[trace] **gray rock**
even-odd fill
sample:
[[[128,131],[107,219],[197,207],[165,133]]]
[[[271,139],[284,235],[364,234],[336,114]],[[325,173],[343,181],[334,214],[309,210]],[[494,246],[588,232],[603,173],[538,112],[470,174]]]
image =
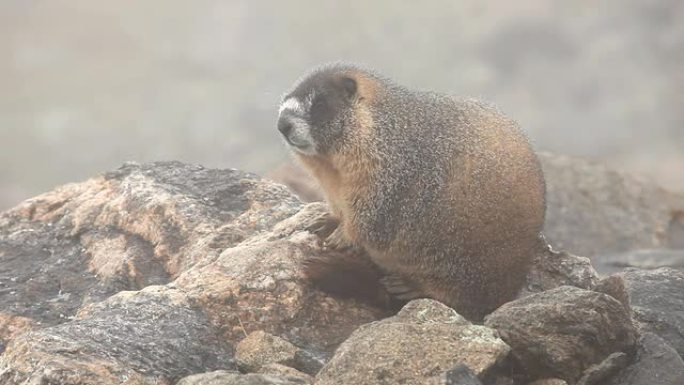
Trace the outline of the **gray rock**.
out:
[[[266,374],[241,374],[236,372],[224,371],[216,371],[207,373],[197,374],[186,377],[178,381],[176,385],[305,385],[310,383],[299,378]]]
[[[493,330],[486,327],[471,324],[453,310],[438,302],[426,299],[411,301],[395,316],[360,327],[338,348],[334,356],[316,377],[316,384],[351,384],[358,383],[369,384],[422,383],[449,371],[459,364],[465,364],[479,377],[485,376],[496,368],[507,356],[509,348],[496,334]]]
[[[681,228],[684,224],[684,195],[667,192],[650,181],[642,181],[628,174],[613,170],[601,164],[578,158],[546,153],[540,153],[547,184],[547,214],[544,232],[552,246],[590,257],[596,266],[602,266],[601,255],[637,249],[668,248],[684,248]]]
[[[565,285],[573,286],[585,289],[591,289],[599,282],[599,277],[597,273],[593,268],[588,258],[573,255],[567,252],[560,252],[554,251],[550,246],[546,245],[534,257],[530,271],[528,274],[526,284],[518,297],[522,297],[534,293],[545,291]]]
[[[275,226],[273,231],[265,232],[246,240],[237,246],[227,249],[216,258],[186,271],[174,281],[174,285],[186,291],[217,325],[221,325],[224,338],[230,341],[240,341],[249,333],[259,330],[281,337],[317,356],[325,357],[341,343],[359,326],[389,315],[389,310],[376,308],[350,299],[336,298],[314,288],[303,273],[303,262],[319,251],[317,237],[302,228],[308,227],[307,221],[313,217],[312,211],[325,209],[320,203],[305,207],[296,215]]]
[[[458,364],[456,367],[448,371],[445,375],[445,385],[481,385],[480,381],[474,372],[467,366],[463,364]]]
[[[552,290],[528,296],[505,304],[485,318],[485,325],[497,330],[502,338],[512,349],[512,355],[531,378],[557,377],[572,384],[579,379],[585,369],[601,362],[612,353],[631,350],[636,340],[636,332],[628,312],[620,302],[605,294],[567,286],[563,286]]]
[[[581,378],[577,381],[576,385],[600,385],[605,384],[605,382],[627,366],[630,361],[629,356],[625,353],[621,352],[611,353],[601,364],[593,365],[585,370]]]
[[[308,350],[297,353],[296,364],[316,371],[329,353],[359,326],[384,316],[387,311],[349,300],[334,298],[313,288],[303,274],[302,262],[317,252],[317,237],[306,230],[326,209],[323,204],[304,206],[282,186],[236,170],[213,170],[173,163],[129,164],[112,173],[78,184],[68,185],[28,201],[0,216],[0,284],[0,338],[9,344],[0,359],[0,383],[9,385],[41,380],[61,384],[148,384],[169,383],[183,376],[218,369],[233,369],[232,356],[234,345],[251,331],[260,330],[282,337]]]
[[[256,331],[251,333],[236,346],[235,355],[237,363],[241,370],[249,372],[254,372],[258,370],[263,366],[267,364],[276,363],[289,366],[293,366],[295,359],[295,355],[299,348],[287,341],[279,337],[260,331]]]
[[[238,376],[239,376],[239,372],[235,371],[218,370],[216,371],[196,374],[185,377],[177,382],[176,385],[223,385],[230,384],[229,380],[233,379]]]
[[[642,249],[640,250],[631,250],[619,253],[606,254],[606,255],[601,254],[594,258],[598,263],[597,268],[601,269],[600,273],[605,274],[609,274],[616,273],[631,267],[635,268],[651,270],[663,267],[671,267],[684,271],[684,249]]]
[[[235,369],[232,359],[231,346],[221,338],[204,313],[181,291],[160,286],[150,286],[139,292],[121,292],[100,303],[88,306],[79,313],[75,320],[58,325],[21,334],[12,340],[0,360],[0,384],[34,383],[67,384],[122,384],[127,380],[137,384],[154,384],[163,379],[176,379],[193,373],[217,369]]]
[[[459,363],[454,368],[435,377],[433,377],[423,382],[426,385],[482,385],[482,383],[475,373],[467,366],[465,364]]]
[[[684,362],[677,352],[662,339],[656,335],[651,333],[644,333],[639,341],[635,362],[605,384],[610,385],[679,385],[684,384]]]
[[[310,383],[312,378],[278,362],[314,375],[343,340],[334,357],[319,374],[320,383],[344,383],[343,379],[366,383],[474,380],[468,369],[486,383],[511,383],[497,372],[510,349],[489,327],[472,325],[450,309],[430,299],[411,302],[397,315],[371,324],[389,313],[352,299],[340,299],[315,289],[304,276],[302,263],[319,253],[318,238],[307,230],[328,208],[322,203],[303,205],[283,187],[236,170],[213,170],[173,163],[129,164],[112,173],[44,194],[0,215],[0,339],[7,347],[0,359],[0,383],[9,385],[29,383],[90,384],[168,384],[194,373],[236,369],[232,356],[238,342],[254,331],[238,350],[243,368],[261,372],[245,375],[223,371],[211,374],[230,383]],[[514,355],[522,362],[536,361],[542,368],[527,365],[536,376],[538,371],[574,380],[609,361],[609,355],[627,349],[634,333],[616,307],[618,302],[603,294],[558,286],[565,285],[598,290],[626,303],[626,290],[632,297],[630,302],[644,330],[658,329],[665,336],[682,330],[676,301],[681,297],[680,277],[669,270],[654,277],[638,275],[623,288],[615,278],[600,280],[586,258],[546,250],[537,257],[523,298],[494,312],[522,312],[500,328],[507,338],[527,328],[534,334],[533,316],[548,338],[527,337],[537,350],[519,341]],[[662,302],[650,299],[649,295],[660,295]],[[555,364],[560,374],[546,369]]]
[[[631,269],[617,275],[624,279],[629,295],[630,306],[633,310],[635,319],[639,324],[641,330],[657,334],[678,351],[680,355],[684,356],[684,272],[669,268],[663,268],[651,271]]]
[[[149,285],[167,284],[180,273],[202,259],[214,257],[221,251],[297,212],[301,205],[284,187],[261,180],[256,176],[235,170],[212,170],[176,162],[160,162],[142,165],[130,163],[114,171],[78,184],[69,184],[29,200],[0,215],[0,322],[11,324],[15,329],[54,325],[70,320],[84,303],[100,301],[121,290],[138,290]],[[14,335],[0,329],[0,340],[6,341]]]
[[[279,364],[271,363],[273,364],[267,364],[261,367],[256,373],[263,374],[267,374],[279,376],[284,377],[293,377],[298,378],[303,381],[307,383],[313,383],[314,377],[291,367]]]
[[[534,381],[526,385],[567,385],[567,382],[563,380],[554,378],[548,378],[546,379],[542,379]]]
[[[619,301],[628,312],[632,312],[629,301],[629,293],[627,290],[625,281],[620,275],[611,275],[601,279],[593,289],[594,291],[606,294]]]

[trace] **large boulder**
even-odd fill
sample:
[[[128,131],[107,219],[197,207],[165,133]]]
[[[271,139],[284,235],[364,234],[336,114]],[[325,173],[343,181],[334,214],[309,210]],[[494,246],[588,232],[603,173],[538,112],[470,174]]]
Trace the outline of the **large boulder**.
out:
[[[360,325],[387,315],[386,311],[348,299],[337,299],[313,288],[303,274],[302,262],[316,252],[317,237],[305,229],[327,209],[321,203],[305,206],[282,186],[236,170],[212,170],[173,162],[142,165],[128,164],[116,171],[79,184],[71,184],[28,201],[0,216],[0,248],[2,288],[0,295],[0,337],[8,344],[0,362],[2,384],[45,382],[65,384],[163,384],[187,375],[219,369],[234,369],[233,350],[249,331],[261,330],[281,336],[311,350],[311,355],[324,357]]]
[[[218,369],[235,369],[230,343],[221,338],[206,316],[184,292],[162,286],[150,286],[138,292],[121,292],[102,302],[87,306],[71,321],[54,326],[35,330],[22,334],[12,340],[0,360],[0,384],[38,383],[57,384],[152,384],[163,379],[174,379],[197,372]]]
[[[224,249],[234,246],[254,233],[265,230],[299,210],[302,205],[281,186],[261,181],[257,176],[234,170],[213,170],[172,162],[141,165],[127,164],[117,170],[78,184],[70,184],[27,201],[0,215],[0,317],[18,328],[39,325],[54,325],[70,320],[84,304],[100,301],[121,290],[139,290],[146,286],[167,284],[195,263],[215,257]],[[0,335],[0,340],[7,340],[9,330]]]
[[[493,374],[509,353],[509,348],[496,334],[492,329],[483,326],[473,325],[453,310],[438,302],[426,299],[411,301],[395,316],[360,327],[339,347],[331,360],[321,371],[315,380],[318,385],[337,384],[415,384],[424,383],[434,377],[444,376],[457,365],[464,364],[478,376],[483,378]]]
[[[684,357],[684,272],[669,268],[662,268],[653,271],[630,269],[616,275],[623,279],[629,295],[629,304],[634,313],[634,317],[642,331],[657,334],[680,353]]]
[[[317,236],[310,231],[328,214],[325,203],[303,204],[283,186],[237,170],[212,170],[171,161],[141,165],[127,164],[115,171],[78,184],[67,185],[27,201],[0,216],[0,384],[173,384],[183,381],[247,384],[310,383],[330,383],[400,381],[438,385],[460,383],[508,385],[541,379],[594,385],[610,378],[645,378],[649,370],[657,371],[657,360],[648,358],[680,349],[681,273],[671,270],[626,273],[601,279],[586,258],[555,251],[541,242],[525,287],[516,300],[501,307],[488,318],[486,326],[473,325],[442,304],[427,299],[410,302],[397,316],[393,304],[350,295],[342,298],[319,289],[306,277],[307,265],[325,255]],[[641,331],[651,331],[666,339],[655,345],[642,338],[635,362],[627,362],[635,337],[629,316],[633,312]],[[359,280],[378,277],[374,274],[345,274],[344,279],[359,288],[379,288],[378,282],[366,287]],[[668,367],[676,368],[679,360],[667,358]],[[361,250],[349,257],[364,258]]]
[[[505,304],[485,318],[485,325],[498,331],[501,337],[512,349],[512,355],[525,374],[533,379],[537,378],[554,377],[573,383],[578,380],[586,369],[603,361],[611,354],[617,352],[632,352],[637,336],[628,311],[619,301],[605,294],[568,286],[563,286],[558,288],[528,296]]]
[[[556,247],[591,257],[598,270],[603,271],[602,256],[639,249],[684,248],[684,196],[666,191],[651,181],[639,179],[629,174],[611,169],[599,163],[579,158],[541,152],[540,156],[547,184],[547,213],[544,231],[550,243]],[[611,262],[616,263],[614,256]]]
[[[599,266],[602,274],[611,274],[619,272],[629,268],[635,268],[647,270],[653,270],[664,267],[671,267],[679,270],[684,271],[684,247],[677,249],[642,249],[611,253],[602,254],[598,257],[594,258]]]
[[[684,362],[677,352],[662,339],[656,335],[651,333],[644,333],[639,342],[635,360],[631,365],[621,372],[605,383],[609,385],[679,385],[684,384]]]
[[[217,371],[192,375],[182,379],[175,385],[306,385],[311,382],[298,377],[273,375],[269,374],[241,374],[238,372],[222,371]]]

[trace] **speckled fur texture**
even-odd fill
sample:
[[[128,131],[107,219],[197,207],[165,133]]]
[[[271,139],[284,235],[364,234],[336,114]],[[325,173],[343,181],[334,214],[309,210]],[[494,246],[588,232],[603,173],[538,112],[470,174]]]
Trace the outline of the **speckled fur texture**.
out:
[[[471,320],[477,320],[514,297],[522,286],[543,226],[545,210],[545,185],[539,162],[528,140],[517,124],[494,107],[476,100],[461,100],[444,95],[410,90],[370,71],[351,65],[328,65],[312,72],[298,81],[293,90],[283,98],[283,102],[295,98],[307,106],[298,118],[306,122],[310,137],[315,145],[315,152],[293,151],[320,184],[339,226],[327,239],[331,248],[360,247],[385,274],[384,282],[388,290],[400,299],[428,297],[441,301]]]

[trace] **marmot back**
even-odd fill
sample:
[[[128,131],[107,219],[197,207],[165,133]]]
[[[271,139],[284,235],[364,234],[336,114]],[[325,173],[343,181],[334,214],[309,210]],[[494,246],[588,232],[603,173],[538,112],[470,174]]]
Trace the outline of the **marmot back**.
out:
[[[304,77],[282,100],[278,128],[301,162],[321,184],[338,226],[325,240],[331,248],[357,247],[364,249],[386,277],[382,279],[389,292],[401,299],[430,297],[449,305],[470,319],[478,319],[516,295],[523,283],[543,225],[545,209],[543,175],[538,161],[527,139],[516,123],[493,107],[474,100],[457,100],[448,96],[410,90],[369,71],[352,66],[335,65],[321,68]]]

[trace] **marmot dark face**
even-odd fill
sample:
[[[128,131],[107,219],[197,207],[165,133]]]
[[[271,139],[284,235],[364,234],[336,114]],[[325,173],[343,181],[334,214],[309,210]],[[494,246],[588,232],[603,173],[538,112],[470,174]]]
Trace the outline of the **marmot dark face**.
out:
[[[280,106],[277,126],[286,141],[298,154],[307,156],[326,155],[333,151],[343,143],[348,130],[353,129],[353,116],[351,112],[354,105],[359,100],[357,79],[351,68],[347,69],[343,67],[329,67],[315,72],[305,77],[296,84],[293,90],[284,96]]]

